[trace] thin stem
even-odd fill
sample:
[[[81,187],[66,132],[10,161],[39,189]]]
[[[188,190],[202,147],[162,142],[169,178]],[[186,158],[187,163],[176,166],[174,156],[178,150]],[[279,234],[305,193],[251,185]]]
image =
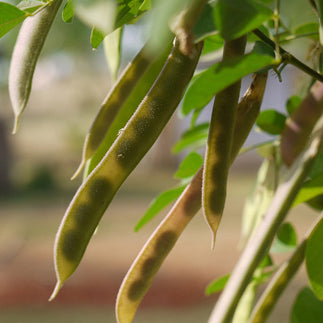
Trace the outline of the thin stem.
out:
[[[272,279],[256,305],[248,322],[251,323],[261,323],[265,322],[278,300],[280,296],[296,273],[303,262],[305,257],[305,252],[308,238],[316,226],[323,218],[323,213],[314,223],[309,231],[306,235],[304,239],[289,259],[284,262],[276,273]]]
[[[316,36],[320,33],[316,32],[307,32],[309,33],[298,34],[298,35],[296,34],[288,36],[282,39],[281,41],[288,41],[301,38],[312,36]]]
[[[255,270],[267,252],[272,242],[279,227],[285,218],[298,192],[312,167],[321,145],[322,137],[322,128],[313,138],[307,150],[302,155],[294,165],[290,175],[278,188],[266,215],[253,236],[249,241],[238,262],[224,291],[218,301],[210,317],[209,323],[225,323],[230,321],[233,315],[237,305],[247,286],[250,281]],[[318,122],[321,125],[323,118]]]
[[[281,57],[280,56],[279,35],[279,31],[280,15],[280,0],[276,0],[276,4],[274,12],[274,18],[275,36],[275,52],[276,60],[279,61],[280,61]]]
[[[289,63],[290,64],[296,67],[301,70],[315,79],[321,81],[319,82],[323,82],[323,75],[322,75],[318,73],[307,65],[298,60],[298,59],[288,52],[281,47],[279,47],[283,62]],[[276,45],[274,41],[273,41],[269,38],[262,32],[258,29],[256,29],[252,31],[256,36],[266,43],[274,49],[275,49]]]

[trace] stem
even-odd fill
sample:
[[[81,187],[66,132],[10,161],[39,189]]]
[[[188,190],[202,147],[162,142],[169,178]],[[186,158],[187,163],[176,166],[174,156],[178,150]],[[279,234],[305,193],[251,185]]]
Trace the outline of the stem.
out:
[[[261,323],[265,322],[278,300],[280,296],[296,273],[303,262],[305,257],[305,252],[308,238],[318,223],[323,219],[323,215],[320,215],[314,223],[304,239],[289,259],[282,264],[277,272],[272,279],[256,305],[252,313],[249,323]]]
[[[307,65],[303,63],[294,56],[279,46],[279,48],[282,58],[283,61],[292,65],[296,67],[312,77],[321,82],[323,82],[323,75],[322,75],[318,73]],[[263,41],[274,49],[276,48],[276,43],[273,41],[262,32],[258,29],[256,29],[252,31],[255,35]]]
[[[237,264],[225,289],[218,301],[210,317],[209,323],[222,323],[229,322],[233,315],[237,305],[246,287],[250,281],[255,270],[263,258],[272,242],[279,227],[286,216],[298,192],[312,167],[321,145],[322,137],[322,127],[319,132],[313,138],[308,148],[298,160],[291,172],[290,176],[280,185],[275,195],[264,219],[260,224],[253,237],[249,241]]]
[[[280,0],[276,0],[276,6],[274,12],[274,17],[275,35],[275,52],[276,60],[279,61],[280,61],[281,57],[280,56],[279,36],[279,26],[280,18],[279,14],[280,4]]]

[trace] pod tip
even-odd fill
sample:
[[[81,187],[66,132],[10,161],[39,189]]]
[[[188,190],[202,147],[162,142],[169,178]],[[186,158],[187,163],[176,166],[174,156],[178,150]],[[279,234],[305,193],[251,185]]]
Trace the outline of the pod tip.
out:
[[[212,232],[211,248],[212,251],[214,251],[215,247],[216,238],[216,234]]]
[[[12,132],[13,135],[17,133],[17,131],[19,123],[19,120],[20,118],[18,114],[17,116],[15,116],[14,124]]]
[[[57,295],[62,286],[62,283],[59,281],[58,280],[53,291],[48,301],[52,301]]]
[[[85,164],[86,160],[83,158],[79,166],[73,175],[72,174],[71,180],[73,180],[79,175],[83,168]]]

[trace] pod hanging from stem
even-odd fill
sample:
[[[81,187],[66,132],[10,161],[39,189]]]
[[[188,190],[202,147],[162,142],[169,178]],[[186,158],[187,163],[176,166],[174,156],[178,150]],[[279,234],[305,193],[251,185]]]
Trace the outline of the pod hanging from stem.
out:
[[[203,176],[202,201],[202,207],[207,222],[213,234],[212,247],[213,248],[217,231],[223,212],[226,196],[226,188],[233,134],[240,91],[241,81],[238,81],[218,93],[215,97],[211,119],[205,159],[205,164]],[[245,35],[237,39],[226,41],[224,45],[223,60],[243,55],[245,49],[247,37]]]
[[[38,59],[58,10],[63,0],[53,0],[51,4],[48,5],[34,16],[26,18],[22,25],[13,51],[9,73],[9,94],[15,116],[13,131],[13,134],[17,132],[20,118],[28,102],[31,90],[33,77],[35,69]]]

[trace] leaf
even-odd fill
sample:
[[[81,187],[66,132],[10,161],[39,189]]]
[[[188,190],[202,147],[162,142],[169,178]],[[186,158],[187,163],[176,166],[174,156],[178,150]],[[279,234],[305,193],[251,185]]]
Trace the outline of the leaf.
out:
[[[123,27],[120,27],[105,37],[104,42],[104,50],[108,65],[113,81],[116,81],[119,68],[120,64],[121,52],[121,43],[123,31]]]
[[[230,277],[229,273],[213,281],[206,287],[205,292],[206,295],[211,295],[215,293],[219,292],[224,289],[225,286]]]
[[[90,41],[91,45],[93,49],[97,49],[97,47],[101,44],[104,39],[105,35],[99,30],[95,27],[93,27],[91,32]]]
[[[72,0],[68,0],[65,5],[62,13],[62,17],[63,21],[67,23],[71,23],[73,19],[75,12],[74,5]]]
[[[30,14],[32,13],[41,7],[44,6],[44,3],[40,1],[32,1],[26,0],[28,1],[23,1],[18,4],[17,7],[21,10],[25,11],[25,12]]]
[[[295,109],[299,106],[302,101],[302,98],[298,96],[294,95],[296,96],[292,96],[287,100],[286,105],[286,109],[289,115],[291,115]]]
[[[270,134],[275,135],[281,134],[282,131],[284,127],[286,119],[286,118],[287,117],[280,113],[275,110],[269,109],[271,110],[266,110],[262,112],[261,112],[256,121],[256,125],[262,130]]]
[[[8,3],[0,2],[0,38],[13,28],[24,20],[27,16],[27,14],[23,11],[12,5]]]
[[[188,148],[193,149],[204,147],[207,141],[208,135],[209,123],[203,123],[185,132],[182,136],[172,148],[172,152],[176,154]]]
[[[190,152],[184,159],[181,163],[178,169],[174,175],[175,178],[183,179],[188,178],[194,175],[199,169],[202,165],[203,163],[203,159],[200,154],[199,154],[195,152]]]
[[[302,188],[299,192],[293,203],[293,207],[297,205],[305,202],[318,196],[323,194],[323,171],[322,173],[312,179],[309,180],[305,182]]]
[[[202,13],[200,17],[195,25],[193,29],[193,33],[196,41],[199,41],[207,37],[210,33],[215,33],[216,29],[213,17],[213,8],[210,4],[206,4]]]
[[[261,69],[274,63],[274,59],[272,57],[265,55],[260,55],[256,53],[250,53],[250,54],[240,57],[225,60],[215,64],[196,75],[186,93],[183,102],[182,112],[187,115],[193,110],[203,108],[213,98],[215,94],[247,75]]]
[[[151,9],[151,0],[119,0],[118,3],[116,15],[116,19],[114,28],[116,29],[132,22],[147,11]]]
[[[284,252],[288,252],[294,250],[297,246],[297,236],[292,224],[291,224],[287,222],[282,224],[277,233],[277,237],[274,242],[272,246],[270,251],[276,253]]]
[[[312,168],[310,173],[310,177],[313,178],[317,176],[322,173],[323,173],[323,149],[322,149],[317,156],[314,164]]]
[[[323,313],[323,302],[317,299],[310,288],[304,287],[298,295],[293,305],[291,315],[291,323],[319,323],[322,321]]]
[[[219,0],[215,6],[214,15],[215,23],[223,38],[228,40],[237,38],[249,32],[258,27],[268,20],[274,15],[271,9],[253,0]]]
[[[163,209],[168,205],[179,197],[186,187],[186,185],[181,185],[181,186],[173,188],[174,189],[167,190],[158,195],[153,201],[146,212],[138,222],[135,227],[134,231],[136,232],[146,224],[156,215]]]
[[[322,258],[323,252],[323,217],[312,231],[308,239],[305,256],[306,262],[306,267],[309,280],[312,288],[315,294],[319,299],[323,300],[323,256]]]
[[[114,0],[81,0],[83,1],[78,0],[78,1],[73,2],[75,7],[75,13],[83,22],[91,27],[95,26],[97,30],[98,30],[105,35],[113,31],[114,27],[116,9],[116,5]]]
[[[319,24],[316,22],[309,22],[298,26],[293,30],[293,34],[296,35],[304,35],[309,34],[309,36],[308,37],[316,41],[317,41],[319,37],[318,33],[319,29]]]
[[[222,48],[224,44],[224,40],[223,39],[219,33],[208,36],[204,40],[204,45],[202,55],[205,55],[210,53],[211,52],[218,50]]]

